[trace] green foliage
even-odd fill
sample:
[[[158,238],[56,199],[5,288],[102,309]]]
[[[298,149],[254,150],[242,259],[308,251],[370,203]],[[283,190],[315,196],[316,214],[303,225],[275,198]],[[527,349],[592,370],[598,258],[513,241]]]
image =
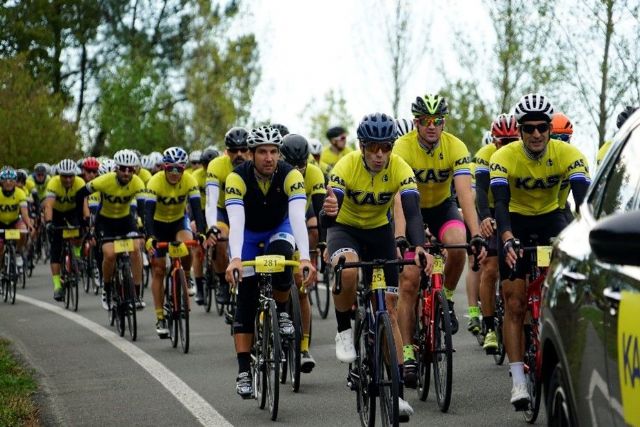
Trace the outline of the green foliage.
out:
[[[0,164],[9,164],[15,167],[31,167],[38,162],[56,162],[63,158],[76,156],[79,151],[77,150],[78,140],[72,125],[63,118],[64,105],[60,95],[50,93],[44,80],[33,78],[23,56],[0,60]]]
[[[184,130],[179,126],[181,119],[173,109],[173,98],[163,83],[156,69],[152,67],[150,61],[143,58],[129,58],[130,62],[119,67],[115,71],[106,74],[100,85],[102,95],[100,107],[96,120],[106,137],[105,152],[109,154],[124,148],[135,148],[144,153],[161,150],[173,145],[184,145]]]
[[[9,347],[9,342],[5,340],[0,340],[0,403],[0,425],[5,426],[30,425],[37,425],[37,409],[31,398],[32,393],[36,391],[37,386],[30,372],[29,372],[19,365],[11,353]]]
[[[446,120],[445,131],[451,133],[459,138],[465,143],[472,154],[476,152],[482,145],[482,137],[485,131],[489,130],[493,117],[490,111],[490,107],[479,93],[476,85],[467,80],[459,80],[449,84],[443,89],[439,93],[446,98],[449,106],[449,113]]]
[[[323,101],[319,102],[314,98],[308,103],[303,111],[302,116],[305,117],[308,123],[309,132],[307,136],[312,138],[316,138],[322,141],[326,141],[326,132],[330,127],[337,126],[341,126],[348,130],[354,128],[355,124],[352,116],[349,114],[344,96],[341,91],[337,92],[331,88],[325,95]]]

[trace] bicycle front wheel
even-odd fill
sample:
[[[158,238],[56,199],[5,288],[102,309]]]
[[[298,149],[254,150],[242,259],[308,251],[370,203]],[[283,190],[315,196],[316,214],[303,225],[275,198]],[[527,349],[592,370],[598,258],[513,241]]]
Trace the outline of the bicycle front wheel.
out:
[[[421,304],[418,304],[418,310],[416,314],[416,332],[415,332],[417,348],[416,360],[417,364],[417,392],[418,396],[421,401],[426,401],[428,396],[430,387],[432,354],[430,348],[430,338],[429,321],[427,317],[422,315],[422,303],[425,303],[422,294],[420,297]]]
[[[388,313],[381,313],[378,320],[375,352],[376,358],[376,379],[380,408],[380,416],[381,424],[385,426],[399,426],[399,374],[395,343]]]
[[[290,375],[292,388],[294,392],[299,392],[301,372],[301,353],[302,331],[301,308],[299,298],[299,293],[295,284],[291,288],[289,306],[289,311],[290,317],[294,326],[294,335],[290,338],[286,344],[286,353],[284,356],[286,360],[283,364],[281,377],[283,385],[286,381],[287,369]],[[283,348],[285,343],[283,341]]]
[[[175,314],[177,327],[180,338],[180,342],[183,353],[188,353],[190,341],[189,328],[189,298],[188,293],[186,290],[187,282],[184,270],[180,269],[175,274],[176,281],[175,286],[176,295],[173,302],[179,304],[177,305]]]
[[[355,385],[357,393],[357,408],[362,426],[365,427],[375,425],[375,419],[376,403],[374,395],[370,386],[373,374],[372,361],[368,347],[369,337],[370,339],[368,322],[364,308],[358,308],[356,312],[356,317],[354,327],[355,334],[354,341],[356,352],[356,361],[350,365],[350,371],[351,381],[358,382]]]
[[[171,273],[165,277],[165,302],[164,306],[165,312],[165,318],[168,324],[170,342],[173,348],[176,348],[178,343],[178,330],[177,319],[175,316],[178,307],[175,302],[176,298],[175,294],[176,290],[173,283],[173,276]]]
[[[506,353],[504,345],[503,336],[503,314],[496,311],[495,321],[495,330],[498,347],[493,357],[496,365],[502,365],[505,359]]]
[[[442,412],[447,412],[450,404],[452,388],[452,342],[451,327],[448,300],[447,302],[446,298],[443,290],[436,292],[434,300],[433,344],[434,348],[433,357],[434,384],[438,406]]]
[[[267,330],[265,327],[265,335],[263,341],[263,354],[265,358],[267,400],[271,416],[271,420],[275,421],[277,417],[279,402],[279,389],[280,369],[282,360],[278,316],[276,308],[275,301],[271,300],[268,304],[268,310],[265,314],[264,323],[269,325]]]
[[[264,307],[260,306],[257,311],[255,322],[255,334],[252,349],[252,372],[254,391],[260,409],[264,409],[267,395],[265,388],[267,380],[267,372],[266,368],[265,355],[263,352],[263,343],[265,339],[265,332],[268,334],[269,326],[264,323],[265,314]]]
[[[322,319],[326,319],[328,315],[330,303],[330,290],[334,275],[331,265],[327,263],[322,271],[322,281],[318,280],[314,290],[314,294],[318,311]]]
[[[526,343],[524,359],[526,374],[526,378],[527,388],[530,400],[528,408],[523,413],[524,418],[527,423],[531,424],[535,423],[539,413],[541,398],[541,379],[538,375],[538,371],[536,363],[536,354],[538,347],[538,331],[536,325],[525,325],[525,335]]]

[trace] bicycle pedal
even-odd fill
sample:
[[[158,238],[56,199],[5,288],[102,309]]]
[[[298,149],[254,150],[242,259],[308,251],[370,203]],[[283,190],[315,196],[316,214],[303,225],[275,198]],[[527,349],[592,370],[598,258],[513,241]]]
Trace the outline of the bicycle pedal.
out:
[[[402,423],[406,423],[410,421],[410,416],[408,415],[400,415],[399,418],[399,422]]]

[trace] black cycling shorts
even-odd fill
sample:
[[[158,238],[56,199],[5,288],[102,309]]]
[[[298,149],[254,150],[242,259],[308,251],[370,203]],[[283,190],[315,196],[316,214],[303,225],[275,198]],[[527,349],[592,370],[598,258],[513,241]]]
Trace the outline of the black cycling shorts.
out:
[[[430,233],[441,241],[443,233],[449,225],[456,224],[461,227],[465,227],[462,217],[454,200],[448,197],[444,202],[437,206],[430,208],[422,208],[421,213],[423,218],[423,222],[428,226]]]
[[[132,215],[127,215],[121,218],[110,218],[98,214],[96,217],[96,228],[99,238],[111,238],[126,235],[129,233],[137,232],[137,225]]]

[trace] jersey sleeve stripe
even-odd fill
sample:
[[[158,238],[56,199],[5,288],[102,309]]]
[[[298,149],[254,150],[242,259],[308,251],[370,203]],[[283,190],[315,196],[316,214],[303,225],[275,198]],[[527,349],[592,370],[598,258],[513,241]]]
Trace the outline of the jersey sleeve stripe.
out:
[[[508,185],[508,181],[506,178],[498,177],[494,177],[496,178],[492,178],[490,184],[491,186]]]
[[[344,195],[344,191],[341,189],[337,188],[333,188],[334,193],[341,193],[339,194]]]
[[[471,175],[471,173],[470,169],[466,168],[462,168],[464,169],[460,169],[454,172],[453,176],[467,175]]]
[[[210,186],[219,187],[219,183],[217,181],[215,182],[207,181],[206,186]]]
[[[477,166],[476,169],[476,174],[480,174],[485,173],[489,174],[490,172],[490,171],[489,167],[485,167]]]
[[[244,204],[242,200],[238,199],[232,199],[228,200],[225,200],[225,206],[237,205],[244,206]]]
[[[413,193],[413,194],[417,194],[419,196],[420,193],[419,192],[417,189],[405,189],[400,192],[401,195]]]
[[[306,200],[306,195],[294,195],[290,197],[289,197],[288,201],[290,202],[294,200],[300,200],[298,199]]]

